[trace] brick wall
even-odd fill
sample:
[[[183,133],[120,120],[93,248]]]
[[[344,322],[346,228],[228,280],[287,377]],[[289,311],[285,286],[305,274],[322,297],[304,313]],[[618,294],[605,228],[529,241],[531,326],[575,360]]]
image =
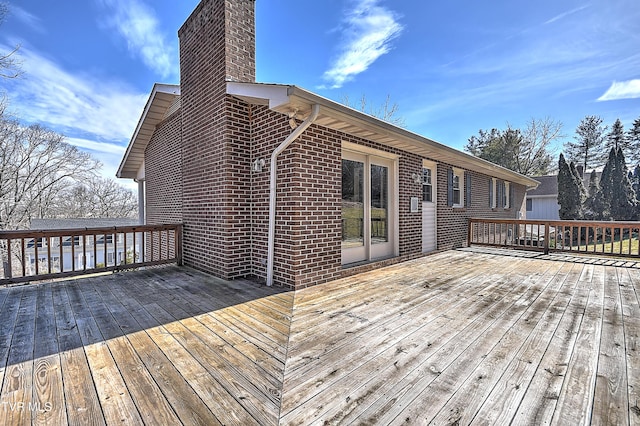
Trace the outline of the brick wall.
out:
[[[183,219],[182,214],[182,171],[181,112],[178,110],[156,126],[155,131],[147,146],[145,153],[146,219],[146,224],[165,224],[182,223]],[[145,260],[156,260],[169,251],[169,258],[174,255],[175,242],[172,234],[168,239],[166,234],[156,235],[147,234],[145,241]]]
[[[275,284],[299,288],[308,285],[327,281],[338,277],[340,270],[341,219],[340,215],[341,175],[340,139],[321,128],[312,125],[278,157],[277,199],[274,268],[274,280]],[[291,132],[287,117],[262,106],[252,106],[252,139],[251,160],[263,158],[267,164],[263,171],[251,173],[251,227],[252,243],[251,256],[252,274],[262,280],[266,279],[266,268],[269,206],[269,165],[272,152]]]
[[[419,156],[391,148],[330,129],[312,125],[278,157],[278,188],[274,270],[274,280],[276,284],[299,288],[328,281],[345,275],[341,263],[341,199],[342,171],[341,150],[343,141],[399,155],[399,249],[401,257],[414,256],[421,252],[421,213],[410,213],[410,197],[421,197],[421,186],[413,182],[412,173],[421,172],[422,162]],[[271,153],[291,132],[287,116],[271,111],[266,106],[250,106],[251,126],[251,160],[262,158],[268,163],[265,170],[251,173],[251,274],[262,280],[266,277],[269,189],[269,164]]]
[[[145,152],[146,218],[146,224],[153,224],[182,223],[182,156],[181,133],[181,113],[178,111],[159,124],[148,144]]]
[[[186,264],[225,278],[245,276],[250,273],[250,223],[246,220],[250,215],[250,197],[249,150],[250,132],[248,106],[226,95],[226,80],[254,82],[255,78],[254,0],[205,0],[200,3],[179,31],[180,47],[181,95],[183,122],[183,178],[184,260]]]
[[[524,212],[524,203],[526,190],[523,185],[512,184],[514,191],[514,198],[511,202],[512,208],[508,209],[500,208],[490,209],[489,190],[491,177],[471,171],[471,203],[470,207],[457,208],[449,207],[447,201],[447,175],[452,166],[447,164],[439,163],[437,167],[437,246],[439,250],[455,248],[466,246],[467,242],[468,219],[472,217],[499,218],[510,218],[515,219],[519,218],[520,212]]]
[[[181,78],[181,111],[159,126],[147,150],[148,223],[183,220],[184,260],[186,264],[227,279],[252,275],[264,280],[266,272],[269,197],[269,162],[272,151],[291,133],[287,116],[271,111],[265,106],[250,105],[226,94],[226,81],[255,81],[254,0],[205,0],[200,3],[179,31]],[[399,257],[363,267],[368,268],[421,255],[421,212],[410,212],[410,198],[421,197],[422,186],[414,182],[412,175],[422,171],[422,158],[418,156],[312,124],[278,159],[278,192],[274,271],[276,284],[299,288],[331,280],[347,274],[341,264],[341,148],[343,141],[398,155],[399,198],[398,202]],[[438,248],[443,249],[465,245],[467,220],[471,216],[500,217],[516,217],[524,202],[524,187],[515,185],[514,209],[490,210],[488,198],[489,177],[473,173],[472,206],[462,209],[447,208],[447,164],[437,166],[438,192]],[[250,172],[251,162],[262,157],[268,164],[262,172]]]

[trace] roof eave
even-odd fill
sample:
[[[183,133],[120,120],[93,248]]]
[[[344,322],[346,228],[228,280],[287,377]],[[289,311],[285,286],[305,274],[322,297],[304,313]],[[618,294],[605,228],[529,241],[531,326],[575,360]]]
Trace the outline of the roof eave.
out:
[[[261,104],[269,105],[270,109],[285,114],[294,114],[300,119],[304,119],[310,114],[312,105],[317,103],[322,109],[315,123],[321,125],[401,149],[416,153],[435,160],[500,178],[523,185],[529,189],[537,188],[538,181],[510,170],[394,125],[390,123],[338,103],[296,86],[258,83],[227,83],[227,92],[248,102],[252,99],[263,97]]]
[[[154,128],[159,121],[155,116],[152,120],[150,112],[155,108],[166,111],[164,105],[168,104],[166,100],[160,103],[159,98],[161,94],[174,98],[180,95],[180,85],[154,83],[153,87],[142,114],[139,120],[115,176],[119,178],[135,179],[137,176],[137,171],[144,161],[144,157],[139,154],[140,150],[143,153],[146,146],[150,139],[151,135],[144,133],[143,129],[148,128]],[[138,153],[137,157],[134,153]]]

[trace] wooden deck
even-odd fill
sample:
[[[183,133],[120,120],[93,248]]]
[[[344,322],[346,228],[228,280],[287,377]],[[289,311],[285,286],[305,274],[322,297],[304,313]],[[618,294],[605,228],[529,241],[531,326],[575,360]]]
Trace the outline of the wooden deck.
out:
[[[0,288],[0,425],[39,424],[353,424],[640,424],[640,359],[637,346],[640,330],[640,270],[635,264],[568,258],[551,260],[533,253],[509,256],[484,250],[463,250],[446,252],[292,293],[243,282],[225,282],[185,268],[169,267],[61,282]]]

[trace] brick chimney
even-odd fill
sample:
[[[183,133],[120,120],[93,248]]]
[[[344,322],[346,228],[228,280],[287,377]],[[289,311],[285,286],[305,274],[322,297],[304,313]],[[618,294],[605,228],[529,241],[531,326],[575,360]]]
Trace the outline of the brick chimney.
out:
[[[178,32],[180,43],[180,60],[181,86],[201,83],[204,78],[207,85],[218,84],[223,81],[255,82],[255,0],[202,0]],[[187,87],[181,87],[183,93]]]
[[[250,127],[246,105],[226,94],[226,81],[255,82],[255,0],[202,0],[178,32],[180,43],[180,84],[181,88],[184,255],[184,263],[225,278],[239,277],[248,274],[250,253],[250,228],[248,222],[237,219],[248,216],[250,187],[249,174],[249,139]]]

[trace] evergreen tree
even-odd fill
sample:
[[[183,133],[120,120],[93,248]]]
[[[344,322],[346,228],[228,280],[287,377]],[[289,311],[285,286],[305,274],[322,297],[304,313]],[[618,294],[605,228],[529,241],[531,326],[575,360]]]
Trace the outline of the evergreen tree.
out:
[[[636,197],[636,220],[640,220],[640,165],[636,165],[636,166],[630,179],[632,184],[632,189],[634,190]]]
[[[584,171],[590,166],[597,166],[601,164],[605,158],[605,152],[603,147],[605,139],[606,127],[602,127],[602,118],[595,116],[586,116],[580,123],[576,130],[575,142],[569,142],[565,143],[565,150],[570,161],[573,161],[578,164],[582,164]]]
[[[636,215],[636,207],[637,203],[636,196],[628,176],[625,159],[622,150],[610,149],[609,156],[602,173],[600,183],[604,201],[606,206],[609,211],[609,220],[634,220]]]
[[[586,199],[587,193],[587,192],[584,186],[583,180],[583,176],[580,175],[577,170],[574,163],[570,161],[569,167],[574,179],[574,183],[577,188],[579,192],[581,200],[582,199]]]
[[[629,130],[627,134],[627,139],[629,150],[629,161],[631,165],[636,165],[640,164],[640,117],[634,121],[632,126]]]
[[[620,147],[615,152],[615,166],[613,170],[613,182],[614,186],[612,191],[610,204],[611,208],[611,215],[614,220],[634,220],[636,211],[636,195],[633,190],[632,185],[628,177],[627,167],[623,151]]]
[[[560,205],[559,216],[561,220],[578,220],[583,218],[582,207],[584,200],[584,188],[580,189],[581,184],[562,154],[560,154],[558,166],[558,204]]]
[[[603,208],[602,220],[612,220],[611,207],[611,194],[614,190],[613,171],[616,162],[614,150],[611,150],[607,161],[601,174],[599,182],[601,197],[604,209]]]
[[[636,165],[636,166],[632,174],[630,171],[630,180],[632,184],[632,187],[636,195],[636,201],[637,199],[639,203],[640,201],[640,165]]]
[[[596,171],[594,169],[591,173],[589,183],[588,196],[584,205],[584,218],[587,220],[604,220],[604,218],[609,216],[603,197]]]
[[[617,119],[612,127],[610,132],[607,135],[604,146],[606,151],[610,151],[612,148],[617,151],[618,149],[622,149],[624,153],[628,151],[628,141],[627,136],[624,131],[624,128],[620,120],[621,119]]]

